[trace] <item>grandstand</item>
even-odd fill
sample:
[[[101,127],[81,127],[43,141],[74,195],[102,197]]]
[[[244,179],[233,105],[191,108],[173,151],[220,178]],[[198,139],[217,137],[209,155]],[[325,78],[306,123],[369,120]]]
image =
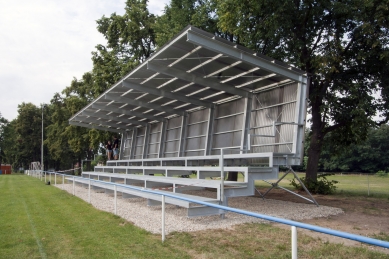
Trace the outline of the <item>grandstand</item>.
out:
[[[177,195],[186,195],[187,190],[215,189],[216,197],[209,202],[217,202],[227,205],[230,197],[255,195],[255,180],[273,181],[269,190],[277,186],[280,165],[286,167],[297,177],[290,166],[302,164],[307,95],[309,86],[306,73],[287,64],[259,54],[241,46],[189,25],[172,40],[158,50],[153,55],[72,117],[68,122],[72,125],[109,131],[120,136],[121,142],[119,160],[107,161],[107,165],[96,167],[94,172],[83,172],[83,177],[101,179],[177,193]],[[220,214],[220,211],[191,204],[175,204],[188,208],[188,216]],[[238,172],[242,174],[238,181],[225,181],[223,172]],[[156,197],[147,196],[149,206],[160,204]],[[136,190],[122,195],[128,198],[141,196]],[[78,179],[74,181],[85,184],[87,180]],[[190,194],[201,201],[206,198]],[[311,195],[309,201],[317,204]]]

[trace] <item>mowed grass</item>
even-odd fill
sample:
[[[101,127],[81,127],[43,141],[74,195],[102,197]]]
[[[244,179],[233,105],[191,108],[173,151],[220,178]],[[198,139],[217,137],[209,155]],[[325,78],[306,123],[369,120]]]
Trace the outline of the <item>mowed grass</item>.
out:
[[[337,187],[336,194],[339,194],[355,196],[369,196],[385,198],[389,198],[389,177],[381,177],[374,175],[350,174],[338,174],[325,177],[329,180],[335,180],[339,182],[335,186]],[[289,173],[279,184],[281,186],[292,190],[295,188],[289,182],[294,178],[293,174]],[[260,188],[265,188],[271,186],[263,181],[256,181],[256,186]],[[296,173],[300,178],[305,177],[305,173]],[[281,178],[284,173],[280,172],[279,177]]]
[[[166,242],[162,243],[160,235],[153,235],[112,214],[97,210],[87,203],[60,189],[47,185],[35,178],[21,175],[0,176],[0,258],[213,258],[291,258],[290,230],[278,228],[269,224],[244,224],[233,228],[183,233],[173,233],[167,236]],[[365,247],[349,247],[338,244],[333,244],[298,233],[298,252],[299,258],[388,258],[388,254],[370,251]]]
[[[179,250],[162,244],[159,236],[153,235],[135,226],[112,214],[100,211],[94,208],[80,199],[52,186],[47,186],[37,179],[27,176],[0,176],[0,258],[187,258],[186,253]]]

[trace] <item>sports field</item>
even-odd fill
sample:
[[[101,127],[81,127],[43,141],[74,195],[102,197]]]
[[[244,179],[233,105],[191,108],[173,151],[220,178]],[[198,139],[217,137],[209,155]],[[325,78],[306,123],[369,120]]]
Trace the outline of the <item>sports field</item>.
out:
[[[185,233],[174,233],[167,236],[167,240],[162,244],[160,235],[153,235],[112,214],[100,211],[76,197],[53,186],[48,186],[38,179],[22,175],[1,175],[0,183],[0,258],[290,258],[290,231],[267,224],[246,224],[230,229],[226,229]],[[307,258],[389,258],[386,254],[371,251],[364,247],[351,247],[325,242],[299,233],[299,257]]]

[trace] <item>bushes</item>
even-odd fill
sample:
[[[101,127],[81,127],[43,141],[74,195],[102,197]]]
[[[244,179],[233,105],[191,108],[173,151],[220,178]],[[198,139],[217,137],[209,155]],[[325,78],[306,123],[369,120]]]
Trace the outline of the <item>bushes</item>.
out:
[[[383,177],[388,177],[388,173],[387,173],[384,171],[381,170],[377,172],[376,175],[376,176]]]
[[[334,180],[329,181],[326,177],[334,174],[321,174],[317,176],[317,181],[307,181],[305,177],[301,177],[300,179],[304,184],[309,191],[314,194],[323,194],[325,195],[334,193],[337,187],[334,185],[338,183],[338,181]],[[301,191],[305,190],[303,188],[298,181],[297,181],[296,178],[292,179],[290,184],[296,188],[296,189]]]

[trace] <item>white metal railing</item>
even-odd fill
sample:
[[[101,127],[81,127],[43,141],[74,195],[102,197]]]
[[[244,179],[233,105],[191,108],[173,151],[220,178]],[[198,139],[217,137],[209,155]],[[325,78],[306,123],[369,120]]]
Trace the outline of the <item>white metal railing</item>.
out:
[[[117,188],[118,186],[142,192],[161,195],[162,209],[161,226],[162,224],[162,243],[165,239],[165,197],[168,197],[185,201],[211,207],[219,209],[223,211],[227,211],[262,219],[287,225],[291,226],[291,251],[293,259],[297,259],[297,228],[302,228],[317,232],[331,235],[364,243],[389,249],[389,242],[362,236],[345,232],[303,223],[295,221],[261,214],[211,203],[201,201],[193,199],[177,196],[174,193],[170,194],[160,192],[160,191],[142,188],[121,184],[97,180],[89,178],[88,191],[88,202],[91,203],[91,188],[92,182],[95,182],[114,186],[114,213],[117,214]],[[62,175],[62,190],[64,184],[65,174],[53,172],[30,171],[26,170],[26,173],[34,177],[38,177],[43,174],[50,174],[50,181],[51,179],[51,175],[54,174],[54,185],[57,185],[56,181],[57,175]],[[76,176],[66,175],[67,176],[72,177],[73,183],[72,192],[75,196],[75,179],[80,178],[85,180],[86,178]]]

